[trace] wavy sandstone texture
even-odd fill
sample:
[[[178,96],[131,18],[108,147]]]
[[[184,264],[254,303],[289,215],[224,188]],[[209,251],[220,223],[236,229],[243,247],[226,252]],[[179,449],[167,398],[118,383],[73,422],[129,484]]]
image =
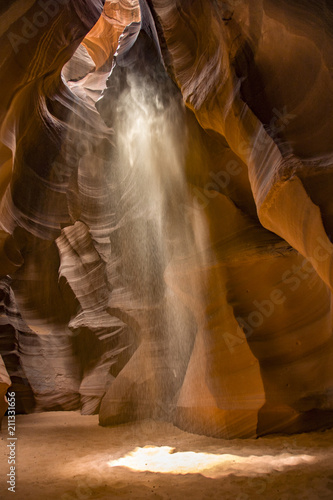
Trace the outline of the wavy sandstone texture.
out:
[[[185,430],[220,437],[249,437],[275,432],[299,432],[333,424],[332,262],[333,208],[332,201],[333,11],[328,2],[255,0],[119,0],[40,0],[15,0],[0,8],[0,39],[1,130],[0,157],[0,286],[1,296],[0,355],[0,400],[10,384],[17,395],[17,407],[20,412],[81,409],[82,413],[98,413],[101,425],[110,425],[146,417],[171,421]],[[0,416],[7,405],[0,401]]]

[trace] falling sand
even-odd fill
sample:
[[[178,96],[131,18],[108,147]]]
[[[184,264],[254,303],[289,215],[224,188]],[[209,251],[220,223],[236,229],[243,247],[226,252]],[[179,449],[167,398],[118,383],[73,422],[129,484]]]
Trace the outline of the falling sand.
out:
[[[7,418],[3,420],[0,462],[0,498],[22,500],[49,500],[138,499],[245,500],[249,499],[310,500],[333,498],[333,430],[290,436],[272,436],[258,439],[232,440],[228,441],[186,433],[170,424],[148,420],[107,428],[98,425],[98,416],[82,416],[77,412],[51,412],[16,416],[16,494],[7,491],[6,483],[9,470],[7,440]]]

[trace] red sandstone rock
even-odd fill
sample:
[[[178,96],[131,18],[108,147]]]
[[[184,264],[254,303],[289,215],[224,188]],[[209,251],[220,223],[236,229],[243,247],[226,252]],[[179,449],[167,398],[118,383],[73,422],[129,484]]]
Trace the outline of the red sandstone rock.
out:
[[[0,170],[1,273],[4,292],[2,354],[10,378],[20,366],[20,381],[26,376],[39,410],[81,408],[84,413],[100,412],[100,423],[111,424],[146,417],[169,419],[186,430],[223,437],[243,437],[275,432],[297,432],[332,424],[332,282],[332,75],[332,11],[326,2],[303,2],[183,0],[141,0],[141,25],[137,1],[107,1],[102,14],[102,2],[68,2],[45,14],[45,25],[35,28],[41,12],[40,2],[17,2],[4,10],[0,45],[1,127]],[[5,355],[14,338],[17,358],[13,366]],[[118,36],[124,31],[114,60]]]

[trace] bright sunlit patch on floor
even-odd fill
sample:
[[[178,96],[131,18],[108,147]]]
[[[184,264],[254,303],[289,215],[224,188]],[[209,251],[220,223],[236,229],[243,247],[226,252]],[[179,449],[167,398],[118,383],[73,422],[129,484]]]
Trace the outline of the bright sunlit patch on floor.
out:
[[[147,446],[142,448],[137,448],[127,455],[117,460],[108,462],[109,467],[126,467],[136,471],[147,471],[157,473],[167,473],[180,474],[199,473],[207,477],[213,478],[227,475],[233,473],[241,472],[246,475],[263,473],[268,473],[274,470],[278,471],[301,464],[314,462],[316,458],[308,455],[293,455],[289,453],[280,454],[275,456],[269,455],[259,456],[253,455],[244,457],[242,456],[226,454],[215,454],[191,452],[174,452],[174,448],[166,446],[159,447],[151,446]]]

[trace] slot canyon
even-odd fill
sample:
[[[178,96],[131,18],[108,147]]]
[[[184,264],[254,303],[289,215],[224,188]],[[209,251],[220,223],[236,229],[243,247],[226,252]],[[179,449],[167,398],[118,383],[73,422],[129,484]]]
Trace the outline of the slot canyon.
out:
[[[333,1],[323,0],[0,0],[0,499],[29,500],[143,499],[244,500],[333,499]]]

